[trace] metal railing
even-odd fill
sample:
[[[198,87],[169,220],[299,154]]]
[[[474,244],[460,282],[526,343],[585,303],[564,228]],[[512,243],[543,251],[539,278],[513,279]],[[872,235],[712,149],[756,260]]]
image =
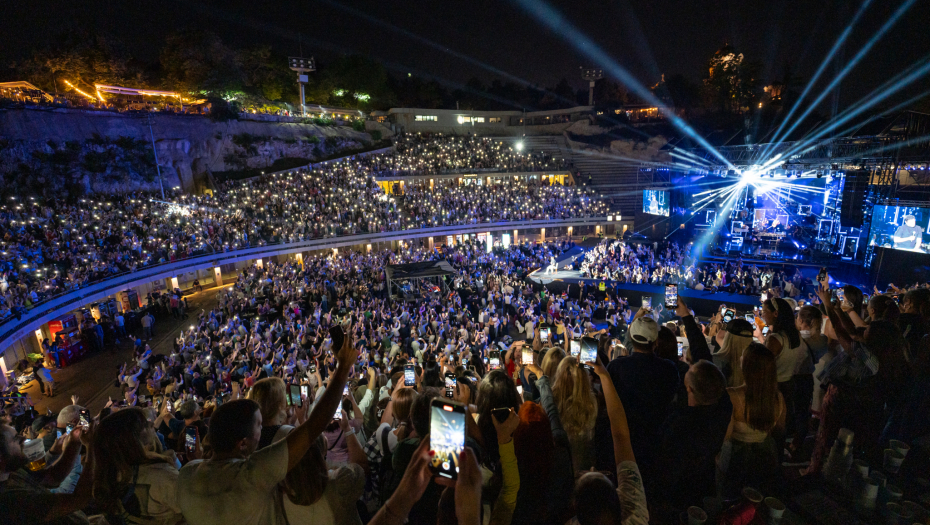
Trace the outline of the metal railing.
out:
[[[123,289],[184,273],[242,261],[280,255],[413,238],[487,232],[575,226],[594,226],[608,222],[608,217],[579,218],[488,222],[353,235],[325,237],[297,242],[270,244],[225,252],[210,253],[170,262],[151,264],[137,270],[115,274],[103,280],[49,298],[37,304],[18,319],[14,317],[0,321],[0,348],[6,349],[12,342],[41,325],[69,311],[99,300]]]

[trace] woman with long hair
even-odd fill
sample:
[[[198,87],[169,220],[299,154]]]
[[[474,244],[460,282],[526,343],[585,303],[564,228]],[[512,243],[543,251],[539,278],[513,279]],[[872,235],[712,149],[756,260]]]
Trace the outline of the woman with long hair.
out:
[[[176,459],[172,454],[160,452],[161,448],[158,438],[143,409],[134,407],[120,410],[107,416],[100,421],[93,435],[91,444],[94,466],[93,495],[97,503],[108,515],[139,518],[165,525],[174,525],[184,521],[176,496],[178,473]]]
[[[773,354],[776,359],[776,373],[779,389],[786,404],[788,414],[794,414],[793,399],[793,377],[799,363],[802,359],[802,341],[797,327],[793,308],[788,301],[778,298],[772,298],[765,301],[762,307],[762,317],[769,329],[768,335],[764,337],[764,344]],[[786,431],[791,434],[795,431],[793,418],[787,418]],[[784,449],[785,436],[779,435],[778,442],[780,451]]]
[[[568,435],[571,446],[574,467],[576,471],[588,470],[594,465],[593,432],[597,417],[598,407],[589,376],[572,355],[562,359],[556,372],[552,387],[553,394],[564,429]]]
[[[715,334],[720,344],[720,349],[712,354],[713,362],[725,373],[728,387],[736,387],[744,384],[744,380],[741,365],[742,358],[746,349],[753,341],[753,327],[749,322],[743,319],[734,319]]]
[[[781,478],[778,449],[772,433],[784,427],[786,415],[786,406],[776,380],[776,359],[770,350],[758,343],[751,343],[742,356],[741,368],[745,383],[740,386],[727,388],[733,407],[732,418],[718,462],[718,495],[726,499],[737,496],[743,487],[750,486],[760,489],[764,494],[778,492],[779,482]]]

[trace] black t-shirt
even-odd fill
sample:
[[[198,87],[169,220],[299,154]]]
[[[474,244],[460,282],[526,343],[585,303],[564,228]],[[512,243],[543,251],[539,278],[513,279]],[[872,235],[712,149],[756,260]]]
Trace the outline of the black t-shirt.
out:
[[[639,464],[646,465],[650,463],[658,438],[660,428],[668,413],[669,407],[678,389],[679,383],[679,374],[674,363],[658,357],[651,353],[634,352],[631,356],[618,358],[610,362],[607,367],[627,414],[633,450]]]
[[[905,224],[900,225],[894,233],[894,237],[903,238],[907,238],[912,236],[916,237],[912,240],[904,241],[895,241],[895,248],[912,249],[916,247],[921,240],[922,236],[922,229],[917,226],[908,226]]]

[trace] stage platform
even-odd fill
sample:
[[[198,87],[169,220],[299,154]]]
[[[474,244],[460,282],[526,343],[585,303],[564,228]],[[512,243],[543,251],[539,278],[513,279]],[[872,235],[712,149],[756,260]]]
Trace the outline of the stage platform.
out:
[[[722,303],[735,309],[738,315],[752,313],[753,307],[761,305],[759,296],[735,294],[720,292],[715,293],[679,287],[679,294],[690,308],[699,316],[709,316],[715,314]],[[543,268],[528,275],[528,280],[554,293],[560,293],[567,289],[570,296],[577,297],[581,283],[592,283],[596,287],[601,280],[580,277],[580,272],[562,270],[547,275]],[[637,311],[643,296],[651,297],[654,305],[664,303],[665,287],[647,284],[619,283],[615,281],[604,281],[609,289],[626,298],[632,308]]]

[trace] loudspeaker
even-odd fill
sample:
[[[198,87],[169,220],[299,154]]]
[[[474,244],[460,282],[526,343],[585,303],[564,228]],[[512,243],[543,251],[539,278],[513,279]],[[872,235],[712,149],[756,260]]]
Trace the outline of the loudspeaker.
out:
[[[840,224],[844,227],[861,227],[863,223],[863,211],[862,207],[864,202],[869,183],[870,173],[864,170],[848,171],[845,175],[844,187],[841,199]]]

